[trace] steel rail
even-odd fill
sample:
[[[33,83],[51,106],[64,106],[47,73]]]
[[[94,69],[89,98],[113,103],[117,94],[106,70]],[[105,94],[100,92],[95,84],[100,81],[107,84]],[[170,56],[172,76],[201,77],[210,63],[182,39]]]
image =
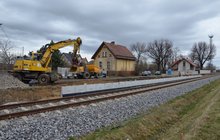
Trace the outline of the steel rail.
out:
[[[135,86],[127,87],[123,88],[119,88],[106,90],[95,91],[89,92],[78,93],[72,94],[72,96],[63,97],[51,99],[42,100],[34,101],[25,102],[17,103],[10,104],[0,105],[0,110],[7,109],[15,108],[19,107],[23,107],[33,105],[45,104],[50,103],[56,102],[69,100],[81,98],[86,97],[96,96],[103,95],[112,94],[114,92],[120,92],[129,90],[133,90],[143,88],[150,87],[158,85],[161,85],[169,83],[174,83],[180,81],[185,81],[195,79],[201,79],[201,77],[198,77],[194,78],[181,80],[167,81],[158,83],[150,84]]]
[[[133,95],[139,94],[141,93],[159,89],[170,87],[183,84],[192,82],[204,79],[208,78],[207,77],[205,78],[195,78],[193,79],[176,82],[168,83],[166,84],[153,86],[140,89],[130,90],[127,91],[127,92],[120,94],[110,93],[112,94],[108,94],[105,96],[103,98],[101,94],[99,97],[99,98],[94,99],[90,99],[82,101],[74,102],[63,104],[56,105],[52,106],[29,110],[18,112],[11,113],[0,115],[0,120],[4,120],[18,117],[31,115],[45,112],[49,111],[58,110],[71,107],[77,107],[83,105],[87,105],[93,103],[97,103],[103,101],[119,98],[128,96]],[[79,96],[76,98],[82,98],[89,97],[91,96],[85,95],[83,96]],[[95,94],[91,94],[96,96],[98,95]]]

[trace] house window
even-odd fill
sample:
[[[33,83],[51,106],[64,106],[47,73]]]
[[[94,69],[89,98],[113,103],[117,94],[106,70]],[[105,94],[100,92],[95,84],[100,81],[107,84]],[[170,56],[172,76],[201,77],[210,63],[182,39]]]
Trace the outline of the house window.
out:
[[[112,57],[111,53],[110,55],[109,53],[109,57]]]
[[[183,67],[185,67],[186,63],[185,65],[185,61],[183,61]]]
[[[192,65],[190,65],[190,70],[194,70],[194,66]]]
[[[100,55],[98,55],[98,58],[100,58]]]
[[[107,57],[107,52],[102,52],[102,57]]]
[[[99,65],[99,67],[102,68],[102,62],[100,60]]]
[[[107,70],[110,70],[110,62],[108,60],[107,65]]]

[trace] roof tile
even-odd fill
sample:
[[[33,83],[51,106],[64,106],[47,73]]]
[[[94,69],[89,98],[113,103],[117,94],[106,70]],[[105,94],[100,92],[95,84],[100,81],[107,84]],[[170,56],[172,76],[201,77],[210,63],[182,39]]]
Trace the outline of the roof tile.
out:
[[[132,53],[124,46],[113,43],[111,43],[103,42],[95,53],[92,57],[94,59],[97,54],[97,53],[101,48],[104,44],[109,50],[115,57],[115,58],[122,59],[134,60],[136,59]]]

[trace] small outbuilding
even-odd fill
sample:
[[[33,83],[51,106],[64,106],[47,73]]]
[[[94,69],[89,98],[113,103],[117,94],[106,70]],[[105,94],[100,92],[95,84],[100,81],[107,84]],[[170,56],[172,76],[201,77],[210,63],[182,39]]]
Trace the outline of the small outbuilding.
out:
[[[171,69],[175,72],[174,73],[182,75],[191,75],[198,74],[198,72],[196,70],[197,65],[194,63],[193,62],[191,59],[187,58],[181,58],[177,60],[171,65]]]
[[[94,64],[97,66],[101,69],[103,73],[107,73],[108,76],[123,76],[134,75],[135,69],[136,58],[134,56],[126,47],[118,44],[115,44],[115,42],[107,43],[108,42],[103,42],[99,47],[92,57],[93,60],[94,58]]]

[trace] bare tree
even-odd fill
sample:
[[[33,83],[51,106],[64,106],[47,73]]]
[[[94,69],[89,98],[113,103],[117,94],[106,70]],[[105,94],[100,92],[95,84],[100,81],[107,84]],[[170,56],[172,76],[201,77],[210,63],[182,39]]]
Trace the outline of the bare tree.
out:
[[[166,67],[168,61],[166,60],[171,56],[172,52],[173,43],[171,41],[162,39],[160,40],[156,40],[152,42],[149,43],[147,49],[147,55],[155,62],[157,66],[157,70],[160,71],[161,71],[161,67],[162,68],[164,72],[165,71],[165,67]]]
[[[178,60],[177,59],[181,56],[181,52],[179,48],[178,47],[174,47],[172,53],[172,57],[171,55],[172,61]]]
[[[15,60],[15,56],[14,54],[10,52],[13,48],[14,47],[10,41],[6,40],[7,41],[0,41],[0,59],[3,64],[13,64],[14,60]]]
[[[145,43],[142,43],[138,42],[136,43],[131,45],[131,47],[130,47],[132,52],[133,52],[137,59],[137,64],[139,64],[141,57],[144,57],[144,53],[145,55],[147,51],[147,47]]]
[[[132,44],[130,48],[133,53],[136,57],[136,74],[137,74],[143,69],[139,67],[143,66],[139,64],[141,63],[139,62],[145,61],[146,63],[146,59],[144,55],[146,54],[147,50],[147,45],[144,43],[136,42],[138,43]]]
[[[174,62],[181,57],[181,52],[179,48],[178,47],[174,47],[170,53],[170,57],[165,58],[165,63],[163,64],[167,64],[168,67],[170,67],[173,63]]]
[[[214,57],[216,53],[216,49],[215,45],[209,45],[205,42],[197,42],[199,43],[195,43],[192,48],[191,51],[191,52],[190,56],[193,61],[198,63],[200,67],[201,71],[203,69],[204,65],[207,61],[211,61]]]
[[[142,72],[147,70],[148,69],[148,65],[146,61],[142,60],[140,60],[139,64],[138,68],[139,66],[139,72]]]

